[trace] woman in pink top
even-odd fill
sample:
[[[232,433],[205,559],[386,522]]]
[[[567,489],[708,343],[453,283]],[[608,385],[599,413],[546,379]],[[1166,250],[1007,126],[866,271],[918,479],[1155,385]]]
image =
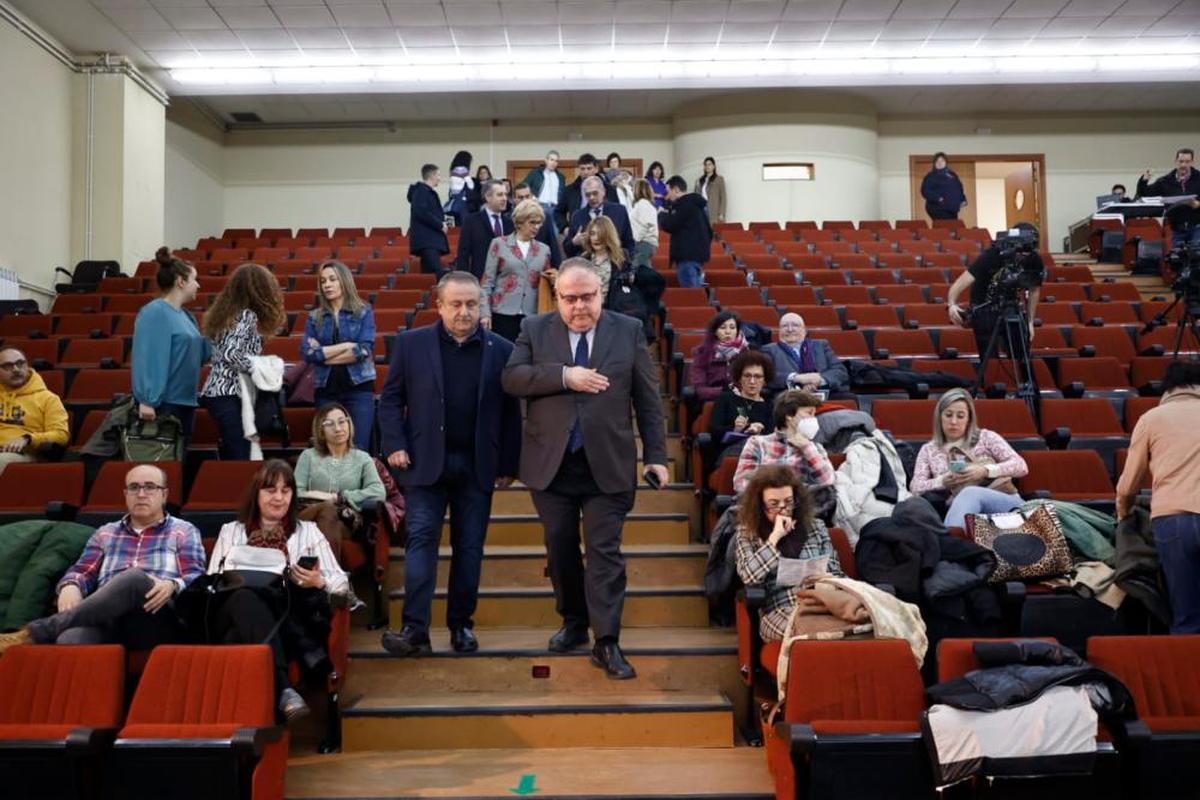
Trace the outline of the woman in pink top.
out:
[[[936,404],[933,417],[933,439],[922,447],[918,455],[910,487],[913,494],[921,495],[937,491],[948,491],[951,501],[945,520],[946,527],[963,527],[966,515],[1006,512],[1019,507],[1023,501],[1010,480],[1026,475],[1029,469],[1023,458],[997,433],[978,427],[973,400],[965,389],[953,389],[943,394]]]

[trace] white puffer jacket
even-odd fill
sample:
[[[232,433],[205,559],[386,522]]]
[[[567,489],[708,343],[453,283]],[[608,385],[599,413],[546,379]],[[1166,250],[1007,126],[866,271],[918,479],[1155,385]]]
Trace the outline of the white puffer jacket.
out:
[[[899,503],[912,496],[906,487],[906,472],[894,446],[881,431],[876,430],[870,437],[863,437],[852,442],[845,450],[845,461],[836,472],[837,508],[834,523],[846,532],[852,546],[856,545],[860,530],[870,521],[891,516],[896,505],[876,498],[874,492],[880,477],[881,450],[887,459],[896,481]]]

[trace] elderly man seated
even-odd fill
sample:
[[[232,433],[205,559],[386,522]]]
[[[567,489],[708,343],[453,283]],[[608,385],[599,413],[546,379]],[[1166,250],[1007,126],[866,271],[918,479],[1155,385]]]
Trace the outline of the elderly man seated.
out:
[[[775,364],[775,378],[768,388],[775,392],[790,388],[797,388],[809,391],[821,391],[830,394],[845,393],[849,387],[849,376],[846,368],[825,339],[809,339],[803,318],[798,314],[789,312],[781,317],[779,324],[779,340],[764,347],[763,352],[771,356]]]
[[[9,463],[33,461],[38,448],[43,445],[67,445],[69,436],[68,415],[60,398],[47,389],[42,377],[30,367],[24,353],[14,348],[0,349],[0,473]]]
[[[125,477],[124,493],[129,514],[118,521],[101,526],[91,537],[79,559],[57,584],[57,614],[33,621],[15,633],[0,635],[0,653],[12,645],[31,642],[87,644],[120,643],[131,649],[145,649],[179,639],[184,629],[174,609],[174,596],[205,571],[205,554],[197,528],[164,512],[169,490],[165,472],[152,464],[144,464],[133,467]]]

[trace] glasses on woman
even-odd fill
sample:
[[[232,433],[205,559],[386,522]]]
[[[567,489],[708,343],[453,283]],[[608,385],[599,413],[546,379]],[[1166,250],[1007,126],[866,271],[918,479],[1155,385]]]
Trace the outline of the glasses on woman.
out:
[[[344,427],[349,424],[349,420],[346,418],[339,418],[337,419],[327,419],[321,423],[322,428],[329,429]]]
[[[795,501],[792,497],[788,499],[780,500],[768,500],[764,501],[764,508],[769,511],[780,511],[792,509],[795,507]]]

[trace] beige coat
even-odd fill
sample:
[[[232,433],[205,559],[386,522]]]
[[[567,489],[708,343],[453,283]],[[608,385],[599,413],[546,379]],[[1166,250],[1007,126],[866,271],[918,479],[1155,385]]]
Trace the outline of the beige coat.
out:
[[[706,197],[708,205],[710,222],[714,224],[725,221],[726,207],[726,194],[723,176],[716,174],[709,183]],[[694,183],[693,191],[699,194],[705,194],[701,190],[700,177]]]

